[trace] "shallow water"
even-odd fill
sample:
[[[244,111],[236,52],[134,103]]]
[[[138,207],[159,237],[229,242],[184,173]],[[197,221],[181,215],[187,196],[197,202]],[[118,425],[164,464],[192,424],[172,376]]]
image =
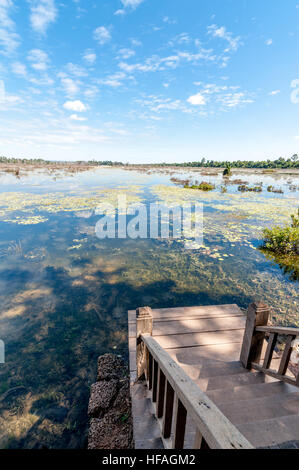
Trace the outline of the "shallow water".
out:
[[[86,445],[87,404],[90,384],[95,380],[97,355],[107,352],[114,352],[127,358],[127,310],[141,306],[162,307],[230,303],[236,303],[245,309],[252,300],[263,300],[273,308],[272,319],[277,324],[299,326],[298,303],[298,284],[295,273],[267,258],[257,248],[261,243],[261,232],[263,227],[286,223],[298,207],[299,175],[271,174],[234,171],[230,180],[224,180],[221,173],[186,170],[168,170],[145,172],[100,168],[95,170],[77,173],[38,171],[29,172],[18,178],[11,174],[0,174],[0,338],[6,342],[6,363],[0,366],[0,447],[21,447],[78,448]],[[180,205],[186,202],[202,202],[204,206],[204,245],[195,250],[185,249],[184,240],[116,239],[101,240],[95,236],[95,226],[99,218],[95,211],[101,202],[116,205],[118,195],[125,195],[129,203],[162,201],[166,204]],[[182,188],[169,179],[178,178],[212,182],[217,188],[209,193]],[[250,187],[263,182],[261,193],[239,193],[237,179],[248,182]],[[283,189],[283,194],[268,193],[268,185]]]

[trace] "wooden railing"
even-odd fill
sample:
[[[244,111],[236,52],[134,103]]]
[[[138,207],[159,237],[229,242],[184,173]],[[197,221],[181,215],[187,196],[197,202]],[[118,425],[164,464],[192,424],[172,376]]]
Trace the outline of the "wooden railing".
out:
[[[152,325],[153,321],[149,307],[138,309],[137,328],[137,379],[145,375],[155,409],[155,413],[160,427],[163,443],[166,448],[184,449],[187,416],[190,416],[196,428],[195,438],[193,448],[198,449],[210,448],[215,449],[249,449],[253,447],[247,440],[195,383],[158,343],[152,336]]]
[[[299,387],[299,373],[293,378],[288,372],[289,364],[294,342],[299,335],[299,328],[287,328],[283,327],[267,326],[269,315],[269,307],[260,303],[258,304],[251,304],[248,309],[246,325],[241,355],[240,359],[245,368],[256,370],[285,382]],[[284,349],[279,364],[277,371],[270,368],[276,346],[279,336],[283,336]],[[261,363],[261,357],[264,339],[267,334],[269,339],[263,362]]]

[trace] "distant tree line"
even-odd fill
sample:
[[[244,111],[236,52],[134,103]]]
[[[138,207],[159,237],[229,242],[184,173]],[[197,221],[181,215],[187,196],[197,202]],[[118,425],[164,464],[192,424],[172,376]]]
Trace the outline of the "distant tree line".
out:
[[[27,164],[70,164],[100,166],[127,166],[170,167],[193,167],[216,168],[250,168],[273,169],[278,169],[299,168],[299,158],[297,154],[295,154],[290,158],[286,159],[282,157],[275,160],[249,161],[244,160],[230,161],[225,161],[207,160],[203,158],[199,161],[180,163],[165,163],[165,162],[157,164],[132,164],[107,160],[108,161],[99,161],[93,160],[87,161],[78,161],[70,162],[42,160],[41,158],[35,159],[22,158],[24,159],[14,158],[0,157],[0,163]]]

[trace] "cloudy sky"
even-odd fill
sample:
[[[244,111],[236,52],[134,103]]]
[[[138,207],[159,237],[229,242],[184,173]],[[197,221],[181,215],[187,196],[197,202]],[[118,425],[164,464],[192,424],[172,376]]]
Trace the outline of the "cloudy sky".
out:
[[[289,156],[299,151],[299,59],[298,52],[299,20],[299,0],[66,0],[0,0],[0,155],[70,160],[109,159],[127,162],[193,161],[202,159],[260,159]]]

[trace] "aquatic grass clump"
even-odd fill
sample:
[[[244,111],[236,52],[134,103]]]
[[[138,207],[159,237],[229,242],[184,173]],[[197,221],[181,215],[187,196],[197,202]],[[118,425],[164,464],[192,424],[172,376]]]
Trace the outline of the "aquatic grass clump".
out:
[[[191,185],[187,184],[183,187],[186,189],[197,189],[203,191],[210,191],[214,189],[215,189],[215,185],[212,184],[207,182],[202,182],[199,184],[194,184],[190,186]]]
[[[267,228],[263,230],[264,240],[264,248],[272,252],[280,254],[299,254],[299,208],[298,210],[298,218],[294,215],[291,216],[293,222],[289,225],[285,225],[284,227],[276,226],[271,229]]]
[[[243,192],[262,192],[262,188],[263,187],[259,186],[250,187],[244,184],[238,186],[238,191]]]
[[[282,189],[276,188],[274,186],[270,185],[267,187],[267,191],[270,192],[279,194],[283,194],[284,193]]]

